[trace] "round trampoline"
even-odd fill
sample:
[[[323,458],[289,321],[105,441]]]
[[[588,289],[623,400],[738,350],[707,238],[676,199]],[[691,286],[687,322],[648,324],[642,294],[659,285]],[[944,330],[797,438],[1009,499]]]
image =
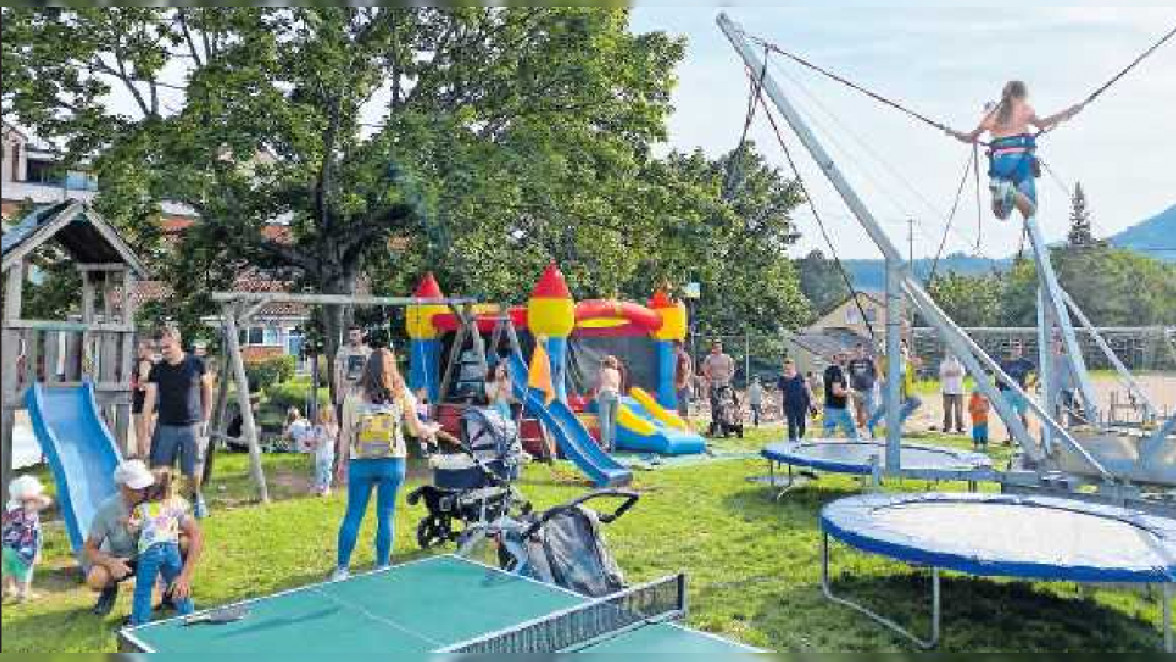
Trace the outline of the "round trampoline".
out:
[[[787,486],[792,484],[791,468],[804,467],[818,471],[874,477],[876,483],[885,463],[886,443],[881,440],[818,440],[772,444],[762,450],[761,455],[769,461],[774,480],[775,464],[788,465],[790,474]],[[992,462],[988,456],[960,449],[940,447],[905,442],[901,445],[900,456],[901,476],[929,480],[960,480],[972,483],[991,478]]]
[[[1076,500],[1033,496],[956,493],[952,494],[876,494],[843,499],[826,506],[820,518],[823,532],[823,587],[828,598],[862,612],[928,649],[938,643],[941,621],[939,571],[946,570],[981,576],[1087,583],[1144,584],[1162,585],[1164,598],[1164,637],[1166,650],[1174,652],[1171,619],[1173,587],[1176,582],[1176,521],[1135,511]],[[862,551],[932,568],[932,638],[926,642],[889,620],[854,602],[833,596],[829,581],[829,541],[830,537]]]
[[[883,462],[887,446],[883,441],[827,440],[804,441],[769,445],[761,453],[766,459],[793,466],[804,466],[827,472],[866,475],[873,473],[875,465]],[[940,471],[951,473],[991,468],[991,460],[988,456],[963,450],[910,443],[902,443],[901,448],[901,465],[904,471]]]

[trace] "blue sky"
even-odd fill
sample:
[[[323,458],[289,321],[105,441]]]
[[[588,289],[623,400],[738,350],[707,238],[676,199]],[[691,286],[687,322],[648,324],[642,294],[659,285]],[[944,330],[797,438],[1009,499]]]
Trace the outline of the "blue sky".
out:
[[[980,7],[932,6],[927,3],[894,3],[884,8],[858,1],[773,7],[734,4],[724,10],[745,29],[958,128],[972,129],[984,102],[996,97],[1007,78],[1027,80],[1037,111],[1046,115],[1081,100],[1176,24],[1176,6],[1142,2],[1129,7],[1105,7],[1083,2],[1018,4],[995,0]],[[916,217],[915,254],[934,255],[970,149],[919,123],[778,57],[772,71],[792,100],[814,122],[832,154],[905,253],[907,244],[907,218]],[[1096,232],[1109,236],[1176,203],[1176,43],[1168,44],[1074,120],[1045,138],[1041,153],[1067,187],[1081,180],[1090,200]],[[634,31],[663,30],[689,39],[686,57],[679,70],[668,149],[702,149],[714,156],[737,145],[750,90],[739,59],[714,22],[721,9],[642,4],[633,12]],[[973,189],[969,188],[947,242],[948,251],[974,252],[979,235],[982,256],[1004,257],[1017,250],[1018,225],[998,223],[987,211],[978,225]],[[805,153],[801,169],[843,257],[874,257],[880,255]],[[1042,202],[1041,222],[1051,240],[1065,236],[1069,201],[1062,185],[1047,175],[1038,181]],[[786,163],[761,113],[749,135],[775,164]],[[822,245],[810,214],[797,215],[804,237],[796,252]],[[802,151],[792,134],[785,134],[795,152]]]

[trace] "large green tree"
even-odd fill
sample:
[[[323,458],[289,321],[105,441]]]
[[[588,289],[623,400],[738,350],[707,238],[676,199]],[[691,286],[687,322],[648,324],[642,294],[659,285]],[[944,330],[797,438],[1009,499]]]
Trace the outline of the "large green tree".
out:
[[[801,289],[812,305],[814,313],[818,315],[825,314],[850,298],[850,290],[846,283],[845,278],[834,260],[826,257],[819,249],[813,249],[808,255],[797,261],[796,267],[799,275]]]
[[[751,145],[714,160],[697,151],[688,154],[673,152],[661,161],[650,164],[642,174],[647,208],[661,210],[661,233],[631,238],[643,251],[640,264],[625,289],[633,297],[643,296],[664,281],[679,284],[694,281],[701,283],[702,295],[694,311],[701,332],[742,332],[745,328],[773,334],[783,327],[793,328],[807,320],[811,313],[787,252],[797,239],[791,213],[804,199],[795,183],[767,164]],[[734,168],[740,175],[733,184],[728,174]]]
[[[103,187],[98,206],[126,229],[149,227],[162,199],[187,204],[202,218],[162,269],[190,317],[209,310],[207,292],[228,287],[247,264],[328,293],[351,293],[366,272],[377,290],[405,288],[426,266],[439,272],[448,289],[515,298],[548,259],[561,259],[578,288],[615,288],[637,268],[640,253],[627,245],[627,238],[656,234],[659,215],[642,205],[649,193],[636,179],[649,160],[649,143],[663,138],[673,71],[684,45],[661,34],[633,35],[625,11],[567,8],[411,10],[378,8],[5,10],[3,55],[4,113],[64,147],[70,160],[91,159]],[[328,352],[338,337],[348,311],[332,309],[326,317]],[[290,223],[287,241],[267,240],[260,228],[278,218]],[[130,113],[108,103],[112,95],[132,100]]]
[[[1101,326],[1140,326],[1176,323],[1176,306],[1172,305],[1176,291],[1176,268],[1132,251],[1101,246],[1076,249],[1062,248],[1052,250],[1052,261],[1060,283],[1094,324]],[[1036,265],[1031,261],[1023,261],[1008,274],[1003,299],[1002,323],[1011,326],[1034,326],[1037,322],[1037,297],[1038,279]]]
[[[929,293],[937,303],[957,324],[967,327],[1000,326],[1003,308],[1002,300],[1005,284],[1004,280],[999,273],[968,275],[950,272],[937,277],[930,285]]]

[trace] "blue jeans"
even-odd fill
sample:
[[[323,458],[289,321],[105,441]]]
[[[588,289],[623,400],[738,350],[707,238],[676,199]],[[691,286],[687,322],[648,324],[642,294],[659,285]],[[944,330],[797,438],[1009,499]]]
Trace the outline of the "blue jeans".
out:
[[[603,448],[610,452],[614,450],[616,441],[617,419],[619,407],[619,397],[615,392],[607,391],[599,393],[597,397],[598,417],[600,432],[600,441]]]
[[[150,621],[152,606],[152,592],[158,578],[162,576],[164,583],[170,585],[181,573],[183,566],[180,549],[178,543],[157,543],[139,555],[132,606],[131,625],[143,625]],[[179,615],[187,615],[194,612],[194,606],[191,597],[173,600]]]
[[[348,466],[348,497],[347,510],[338,535],[338,568],[349,568],[352,553],[356,544],[358,534],[373,488],[378,488],[377,506],[376,567],[389,565],[393,538],[396,495],[405,477],[405,461],[402,457],[381,459],[351,459]]]
[[[824,409],[823,426],[823,433],[825,437],[832,437],[836,432],[837,427],[842,427],[848,438],[857,438],[857,432],[854,420],[848,408],[834,408],[826,406]]]
[[[1019,415],[1024,416],[1029,406],[1028,399],[1015,392],[1010,390],[1008,391],[1001,391],[1000,394],[1004,399]]]
[[[692,392],[690,386],[677,390],[677,412],[680,417],[684,419],[687,419],[689,415],[689,408]]]
[[[922,401],[918,397],[911,395],[901,403],[899,414],[900,425],[906,421],[910,415],[922,405]],[[886,417],[887,409],[884,399],[876,411],[870,418],[867,427],[873,435],[876,425]]]
[[[791,409],[785,408],[785,415],[787,422],[788,434],[788,438],[791,443],[805,438],[808,413],[806,409]]]
[[[329,489],[332,484],[332,472],[334,460],[334,456],[316,456],[315,460],[316,490],[323,491]]]

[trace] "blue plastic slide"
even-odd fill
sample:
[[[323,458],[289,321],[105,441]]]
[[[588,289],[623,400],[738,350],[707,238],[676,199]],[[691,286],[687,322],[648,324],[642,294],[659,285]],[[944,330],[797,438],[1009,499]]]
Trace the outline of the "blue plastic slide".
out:
[[[27,390],[26,403],[35,435],[49,463],[56,483],[58,504],[74,552],[80,559],[82,546],[98,505],[117,491],[112,475],[121,458],[113,437],[99,413],[92,384],[86,383],[78,387],[46,387],[38,383]]]
[[[521,358],[516,355],[512,357],[510,364],[515,397],[524,403],[525,410],[536,416],[555,438],[563,454],[574,463],[599,487],[627,485],[632,479],[632,472],[620,464],[603,451],[565,402],[555,401],[545,405],[543,393],[528,388],[527,370]]]

